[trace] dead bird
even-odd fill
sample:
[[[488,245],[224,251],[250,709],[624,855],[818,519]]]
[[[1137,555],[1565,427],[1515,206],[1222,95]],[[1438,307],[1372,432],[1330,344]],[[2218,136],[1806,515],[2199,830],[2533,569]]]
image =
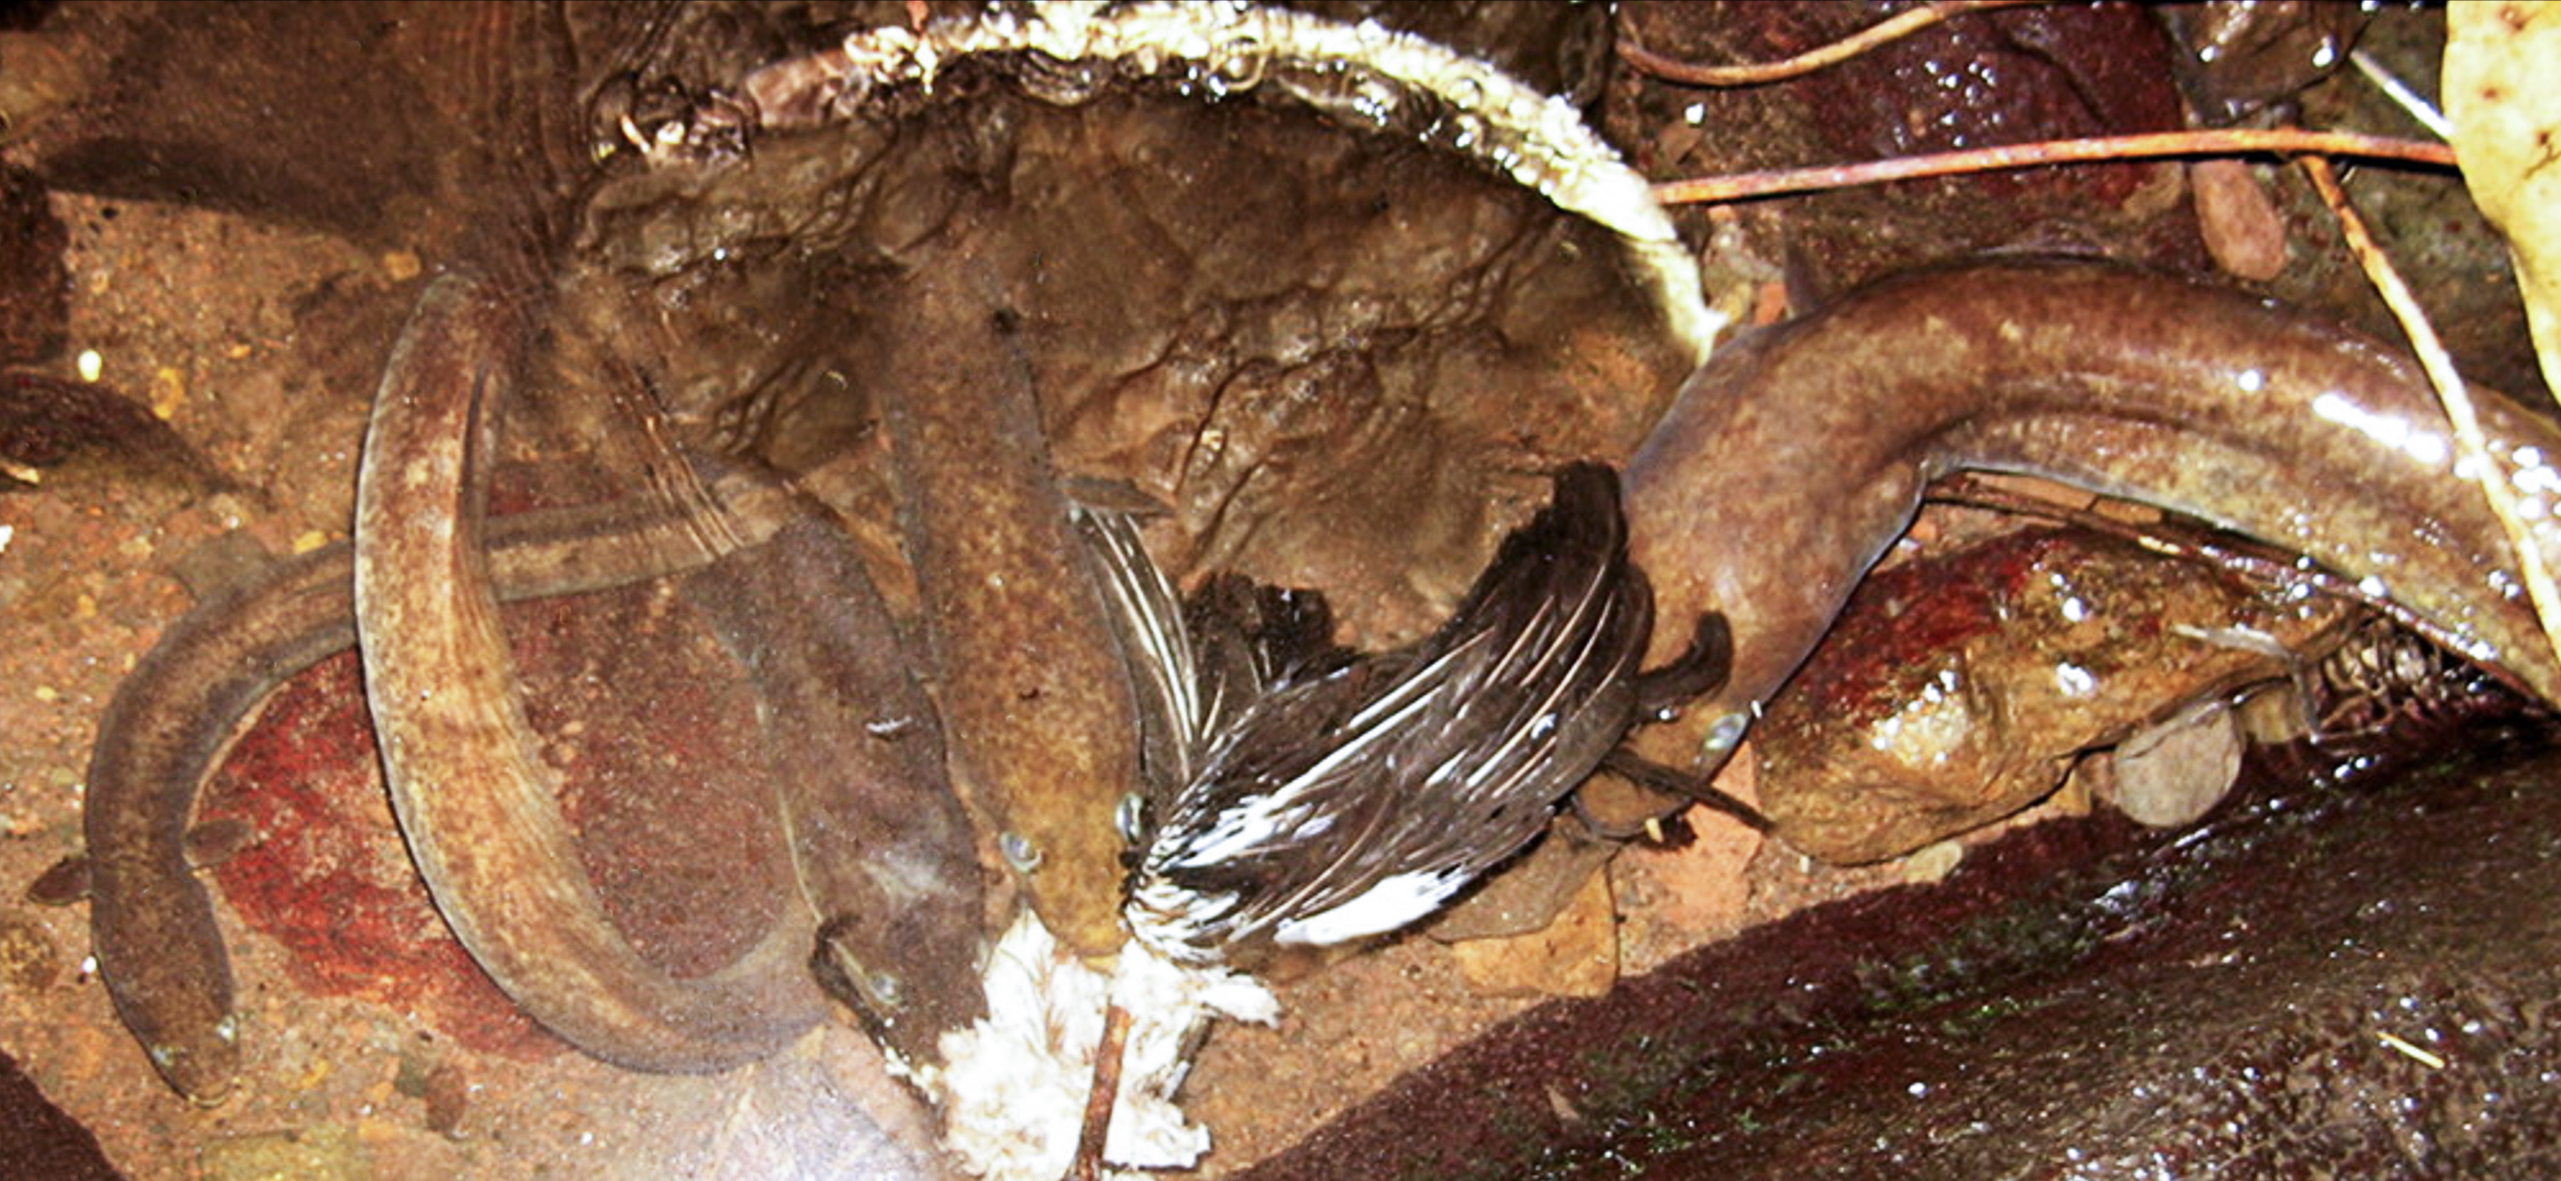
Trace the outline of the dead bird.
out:
[[[1653,626],[1650,584],[1628,561],[1617,477],[1608,467],[1582,462],[1557,473],[1553,503],[1510,536],[1446,625],[1416,646],[1360,657],[1310,650],[1307,619],[1292,618],[1285,646],[1261,654],[1272,679],[1251,687],[1249,704],[1202,720],[1198,764],[1167,802],[1149,838],[1125,911],[1135,938],[1186,964],[1256,968],[1293,949],[1319,950],[1391,933],[1423,919],[1545,832],[1558,804],[1608,756],[1640,716],[1670,708],[1722,678],[1723,621],[1710,616],[1688,656],[1653,674],[1637,669]],[[1227,620],[1194,620],[1196,645],[1213,649],[1253,625]],[[1201,662],[1194,675],[1234,698],[1232,660]]]

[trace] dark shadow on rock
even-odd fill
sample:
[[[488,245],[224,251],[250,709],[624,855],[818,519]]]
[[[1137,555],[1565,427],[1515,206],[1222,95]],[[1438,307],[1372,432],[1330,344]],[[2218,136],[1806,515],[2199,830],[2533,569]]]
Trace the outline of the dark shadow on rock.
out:
[[[12,1057],[0,1052],[0,1175],[15,1178],[45,1178],[51,1181],[120,1181],[122,1175],[106,1160],[93,1133],[45,1098]]]

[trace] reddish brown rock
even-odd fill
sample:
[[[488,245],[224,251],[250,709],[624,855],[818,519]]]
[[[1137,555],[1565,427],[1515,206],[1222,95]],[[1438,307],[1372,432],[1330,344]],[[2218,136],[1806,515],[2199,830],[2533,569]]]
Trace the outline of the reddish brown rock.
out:
[[[2215,569],[2151,555],[2126,542],[2039,530],[1994,540],[1958,554],[1911,562],[1868,578],[1812,661],[1771,705],[1753,737],[1760,761],[1759,798],[1782,840],[1811,855],[1842,864],[1883,860],[1998,820],[2047,796],[2084,751],[2120,740],[2172,703],[2284,675],[2286,670],[2263,650],[2215,636],[2245,630],[2299,645],[2341,616],[2337,604],[2251,591]]]

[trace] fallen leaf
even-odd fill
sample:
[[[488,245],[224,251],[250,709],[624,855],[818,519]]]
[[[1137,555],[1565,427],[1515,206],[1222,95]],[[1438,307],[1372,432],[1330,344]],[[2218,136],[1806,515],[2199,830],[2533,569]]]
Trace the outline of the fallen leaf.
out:
[[[2456,155],[2474,200],[2491,223],[2507,238],[2532,334],[2548,387],[2561,391],[2561,167],[2561,88],[2551,64],[2561,60],[2561,3],[2550,0],[2504,0],[2494,3],[2448,5],[2442,91]]]

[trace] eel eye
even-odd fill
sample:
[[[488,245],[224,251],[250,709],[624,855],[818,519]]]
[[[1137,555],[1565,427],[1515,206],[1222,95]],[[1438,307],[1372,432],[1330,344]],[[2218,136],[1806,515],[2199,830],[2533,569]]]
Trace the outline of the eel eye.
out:
[[[1002,834],[999,840],[999,852],[1010,867],[1019,872],[1028,874],[1038,867],[1042,859],[1042,852],[1030,838],[1018,832],[1009,832]]]
[[[894,1023],[895,1014],[905,1005],[904,981],[895,973],[870,968],[854,950],[855,920],[850,916],[838,916],[821,927],[810,964],[820,986],[830,995],[855,1010],[864,1021],[884,1028]]]
[[[1701,743],[1702,753],[1710,755],[1721,755],[1739,746],[1751,720],[1747,714],[1736,712],[1719,717],[1711,724]]]

